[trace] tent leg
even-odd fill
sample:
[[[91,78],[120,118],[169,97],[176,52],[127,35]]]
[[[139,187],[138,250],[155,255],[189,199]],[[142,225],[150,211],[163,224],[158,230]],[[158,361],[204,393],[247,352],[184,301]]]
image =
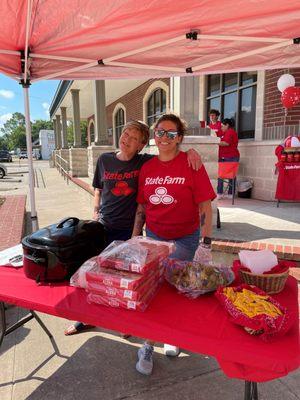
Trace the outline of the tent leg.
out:
[[[31,213],[32,231],[35,232],[38,228],[38,221],[37,217],[35,201],[34,184],[34,173],[33,166],[32,147],[31,126],[30,119],[29,96],[29,87],[23,87],[24,101],[25,114],[26,132],[26,136],[27,152],[28,160],[29,180],[30,202],[31,209]]]
[[[245,387],[244,396],[244,400],[258,400],[258,393],[257,386],[257,382],[247,381],[245,381]]]

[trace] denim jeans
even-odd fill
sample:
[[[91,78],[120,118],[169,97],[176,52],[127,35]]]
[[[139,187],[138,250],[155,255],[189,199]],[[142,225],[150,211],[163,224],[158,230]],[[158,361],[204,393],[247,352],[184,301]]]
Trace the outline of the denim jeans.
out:
[[[116,240],[125,241],[131,238],[132,234],[132,229],[126,229],[122,230],[116,229],[106,229],[105,227],[106,239],[106,246],[107,246],[112,242]]]
[[[167,240],[158,236],[152,232],[148,229],[146,229],[146,236],[153,239],[165,241],[170,242],[174,242],[176,247],[175,251],[170,255],[170,258],[176,258],[181,260],[192,261],[194,257],[195,252],[198,248],[200,236],[200,229],[198,228],[191,234],[172,240]]]
[[[229,157],[227,158],[223,158],[219,159],[219,162],[237,162],[239,161],[239,157]],[[218,178],[217,193],[218,194],[223,194],[223,183],[224,179]],[[236,178],[232,179],[229,179],[229,187],[228,194],[231,195],[233,190],[233,183],[235,187],[236,185]]]

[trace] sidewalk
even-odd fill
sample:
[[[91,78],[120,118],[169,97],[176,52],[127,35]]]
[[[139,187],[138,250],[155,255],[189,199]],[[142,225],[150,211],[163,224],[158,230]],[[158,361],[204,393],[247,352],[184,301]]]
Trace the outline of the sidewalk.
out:
[[[35,321],[33,320],[6,337],[1,348],[0,400],[100,400],[197,400],[242,400],[244,387],[243,382],[227,378],[219,368],[215,360],[204,355],[197,355],[183,350],[179,357],[174,359],[163,356],[162,345],[158,344],[155,348],[155,365],[152,377],[141,376],[135,370],[137,348],[142,341],[136,338],[122,339],[117,333],[96,328],[92,331],[69,337],[63,336],[63,332],[70,322],[66,320],[47,315],[39,314],[53,335],[60,353],[55,353],[48,338]],[[68,186],[55,169],[49,169],[47,164],[39,163],[35,164],[37,172],[36,202],[40,227],[54,223],[67,216],[74,216],[88,220],[93,212],[89,199],[84,191],[75,187],[71,182]],[[299,399],[299,384],[300,372],[296,371],[287,377],[258,385],[260,399],[289,400]],[[223,203],[221,211],[223,218],[222,234],[228,227],[230,214],[234,215],[231,205]],[[8,310],[9,325],[25,314],[24,310],[15,307]],[[215,252],[215,258],[230,263],[236,255]],[[27,182],[25,177],[23,186],[9,194],[27,194]],[[279,229],[267,223],[262,228],[265,232],[268,225],[273,233]],[[253,222],[253,216],[249,216],[244,233]],[[293,232],[294,225],[283,228],[287,232]],[[264,218],[257,208],[248,212],[260,214]],[[283,212],[285,205],[280,205],[279,211]],[[280,221],[284,221],[285,214],[281,214]]]

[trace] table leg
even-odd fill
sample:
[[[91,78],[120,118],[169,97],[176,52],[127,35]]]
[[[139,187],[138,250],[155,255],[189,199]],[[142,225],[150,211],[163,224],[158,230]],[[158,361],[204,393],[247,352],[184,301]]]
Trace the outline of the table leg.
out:
[[[51,340],[53,338],[52,334],[50,332],[42,321],[39,317],[35,312],[36,311],[30,310],[30,312],[32,316],[33,317],[34,317],[39,324]]]
[[[0,348],[3,341],[5,335],[6,329],[5,309],[5,306],[3,302],[0,302],[0,325],[1,323],[0,330]]]
[[[217,229],[220,229],[221,228],[221,224],[220,213],[219,208],[217,208]]]
[[[45,325],[41,320],[37,314],[33,310],[29,310],[30,314],[22,318],[17,322],[9,327],[6,326],[5,306],[3,302],[0,302],[0,324],[1,322],[0,331],[0,347],[2,343],[4,338],[4,337],[17,329],[22,326],[29,321],[34,318],[39,324],[44,331],[48,336],[50,340],[54,338],[53,337],[52,335]]]
[[[245,387],[244,400],[258,400],[258,393],[257,386],[257,382],[245,381]]]

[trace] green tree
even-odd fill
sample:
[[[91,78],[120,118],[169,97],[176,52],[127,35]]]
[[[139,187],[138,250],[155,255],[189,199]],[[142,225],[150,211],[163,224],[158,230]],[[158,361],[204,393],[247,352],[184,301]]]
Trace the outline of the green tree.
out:
[[[0,144],[1,148],[7,148],[11,150],[18,148],[26,148],[26,135],[25,116],[21,113],[15,111],[12,116],[4,125],[0,131],[2,134]],[[40,129],[53,129],[52,121],[39,119],[31,123],[32,142],[38,139]]]
[[[82,147],[87,147],[88,143],[87,134],[87,121],[81,121],[80,124],[81,133]],[[72,121],[68,121],[67,132],[67,137],[68,145],[71,146],[72,146],[74,142],[73,123]]]
[[[53,124],[52,121],[48,120],[49,121],[43,120],[36,120],[31,124],[32,138],[33,143],[39,136],[39,131],[43,129],[50,130],[54,129],[53,128]]]
[[[9,120],[8,119],[1,129],[5,143],[6,147],[11,150],[18,147],[22,147],[26,146],[26,141],[25,118],[23,114],[16,111]]]

